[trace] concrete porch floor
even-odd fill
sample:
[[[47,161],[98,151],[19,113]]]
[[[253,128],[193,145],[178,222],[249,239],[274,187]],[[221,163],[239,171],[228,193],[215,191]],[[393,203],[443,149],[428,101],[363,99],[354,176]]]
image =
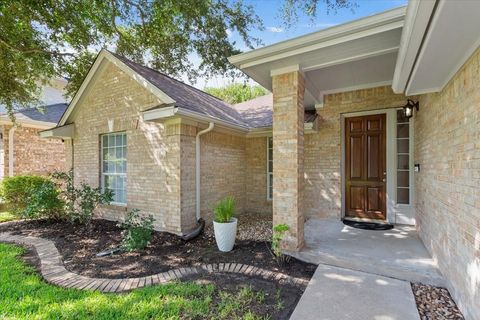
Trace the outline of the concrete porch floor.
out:
[[[286,252],[292,256],[304,261],[316,264],[323,264],[365,272],[412,282],[417,282],[445,287],[444,279],[437,266],[426,249],[413,226],[396,225],[394,229],[386,231],[374,231],[357,229],[344,225],[340,220],[332,219],[309,219],[305,224],[305,248],[299,252]]]

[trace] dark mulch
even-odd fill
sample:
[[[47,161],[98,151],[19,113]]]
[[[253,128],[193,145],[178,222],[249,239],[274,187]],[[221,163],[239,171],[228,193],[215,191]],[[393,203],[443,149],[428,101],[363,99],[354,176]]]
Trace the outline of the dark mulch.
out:
[[[96,257],[95,254],[103,250],[119,246],[121,239],[121,231],[114,222],[99,219],[93,221],[88,227],[42,220],[26,221],[21,221],[12,226],[0,226],[0,232],[7,231],[17,234],[27,235],[45,238],[53,241],[63,258],[65,266],[70,271],[87,276],[112,278],[139,277],[167,271],[176,268],[211,263],[233,262],[247,264],[309,280],[315,271],[316,266],[292,258],[286,266],[279,266],[272,257],[269,248],[270,244],[264,241],[242,240],[237,241],[234,250],[228,253],[219,252],[216,246],[214,238],[203,234],[187,243],[177,236],[164,232],[155,232],[151,243],[143,252],[135,253],[123,253],[105,257]]]
[[[263,319],[288,320],[303,293],[303,289],[291,285],[278,283],[261,279],[255,279],[255,281],[245,275],[224,273],[217,273],[192,276],[181,281],[191,281],[203,284],[210,283],[214,283],[216,288],[212,303],[217,306],[213,310],[222,311],[221,303],[226,310],[225,304],[231,302],[237,304],[237,312],[236,317],[230,313],[227,318],[242,318],[241,315],[248,311]],[[241,294],[241,288],[250,288],[254,295],[250,297]],[[220,319],[225,317],[221,314],[217,315],[208,315]]]

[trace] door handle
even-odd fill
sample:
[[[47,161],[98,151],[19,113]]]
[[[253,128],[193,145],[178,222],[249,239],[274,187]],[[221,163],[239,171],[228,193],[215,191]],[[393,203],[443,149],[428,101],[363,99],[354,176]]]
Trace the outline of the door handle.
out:
[[[386,179],[384,178],[381,180],[384,182],[386,182]]]

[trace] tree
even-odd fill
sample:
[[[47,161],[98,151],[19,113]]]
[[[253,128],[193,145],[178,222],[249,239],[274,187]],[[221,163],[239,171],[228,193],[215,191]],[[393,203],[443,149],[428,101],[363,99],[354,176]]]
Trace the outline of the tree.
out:
[[[231,74],[234,70],[227,60],[228,56],[239,53],[234,42],[229,39],[229,32],[237,32],[247,47],[252,48],[261,42],[249,35],[250,28],[263,28],[261,21],[250,6],[243,4],[242,0],[46,0],[39,1],[22,0],[2,0],[0,4],[0,104],[4,104],[11,115],[14,107],[30,106],[38,101],[39,81],[46,82],[50,77],[61,76],[69,79],[67,91],[70,95],[78,89],[100,48],[113,48],[118,53],[141,63],[147,64],[173,76],[188,74],[192,82],[199,76],[206,76]],[[201,60],[199,67],[192,65],[191,54],[197,54]]]
[[[235,104],[255,98],[261,96],[265,95],[269,92],[259,85],[251,86],[238,83],[234,83],[223,87],[213,88],[215,87],[205,87],[204,91],[225,101],[231,104]]]
[[[316,18],[319,8],[322,3],[324,4],[326,9],[326,13],[328,14],[332,11],[336,12],[339,9],[350,9],[352,10],[358,6],[356,0],[284,0],[283,6],[281,10],[282,17],[284,22],[287,27],[290,27],[298,21],[298,12],[302,12],[311,17],[312,21]]]

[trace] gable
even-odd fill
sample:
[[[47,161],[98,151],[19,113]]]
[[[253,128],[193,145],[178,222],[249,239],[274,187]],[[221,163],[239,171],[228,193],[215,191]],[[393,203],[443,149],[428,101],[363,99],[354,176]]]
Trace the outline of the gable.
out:
[[[109,71],[118,70],[129,76],[131,80],[134,80],[141,88],[154,95],[160,100],[159,104],[170,105],[174,104],[175,101],[140,75],[135,72],[112,54],[107,51],[102,49],[98,55],[94,63],[88,73],[79,89],[73,98],[70,104],[57,125],[62,126],[71,122],[74,117],[74,111],[79,103],[83,101],[93,87],[95,87],[95,83],[102,75],[107,67],[107,66],[111,65],[115,68]],[[106,91],[105,94],[109,94]]]

